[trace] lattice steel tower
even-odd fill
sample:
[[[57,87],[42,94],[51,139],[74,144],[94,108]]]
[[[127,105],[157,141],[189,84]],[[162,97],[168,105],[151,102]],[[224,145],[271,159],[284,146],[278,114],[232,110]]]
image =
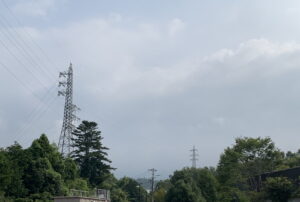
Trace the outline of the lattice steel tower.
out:
[[[58,145],[59,149],[59,150],[64,156],[68,156],[72,150],[72,131],[75,129],[74,122],[78,119],[75,114],[76,110],[80,110],[77,106],[73,104],[73,72],[72,65],[70,62],[70,65],[68,69],[68,71],[60,72],[59,74],[59,78],[64,78],[64,81],[59,81],[59,87],[63,87],[64,88],[58,91],[58,96],[65,96],[64,115],[62,127]]]
[[[191,155],[192,159],[191,157],[192,165],[193,166],[191,167],[196,168],[196,163],[198,159],[197,156],[198,156],[197,151],[198,151],[195,147],[194,145],[192,150],[189,150],[193,153]]]

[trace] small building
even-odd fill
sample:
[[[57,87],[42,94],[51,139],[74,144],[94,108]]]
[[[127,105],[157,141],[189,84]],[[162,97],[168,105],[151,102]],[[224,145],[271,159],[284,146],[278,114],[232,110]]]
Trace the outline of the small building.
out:
[[[300,171],[300,167],[295,167],[293,168],[292,168],[276,171],[264,173],[260,175],[249,178],[249,183],[252,190],[258,191],[258,192],[262,190],[263,186],[263,182],[265,182],[267,178],[272,177],[285,177],[293,181],[293,182],[298,184],[299,182]]]
[[[88,197],[74,196],[62,196],[60,197],[54,197],[54,202],[107,202],[107,200],[103,200],[95,198]]]
[[[79,190],[71,189],[68,196],[60,196],[54,197],[54,202],[110,202],[110,190],[96,189],[93,191],[92,192]]]

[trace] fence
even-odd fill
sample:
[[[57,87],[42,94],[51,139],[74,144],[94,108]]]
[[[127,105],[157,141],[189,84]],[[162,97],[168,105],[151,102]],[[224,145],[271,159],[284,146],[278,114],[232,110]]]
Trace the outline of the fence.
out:
[[[69,196],[86,197],[96,198],[102,200],[110,201],[110,191],[108,190],[100,189],[96,189],[91,191],[87,191],[72,189],[70,189],[70,191]]]

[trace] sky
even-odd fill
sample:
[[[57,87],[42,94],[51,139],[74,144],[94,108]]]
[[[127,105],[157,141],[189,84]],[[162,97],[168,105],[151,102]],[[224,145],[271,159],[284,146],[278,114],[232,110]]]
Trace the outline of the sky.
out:
[[[150,176],[149,168],[156,168],[160,178],[166,178],[176,170],[191,165],[190,150],[194,145],[198,150],[198,167],[217,166],[220,155],[225,148],[234,144],[234,139],[238,137],[271,137],[277,147],[284,151],[295,151],[299,150],[300,131],[300,2],[296,0],[247,0],[243,1],[231,0],[167,0],[163,1],[127,0],[100,1],[58,0],[0,0],[0,140],[0,147],[7,147],[16,141],[26,148],[42,133],[46,133],[52,143],[57,143],[62,125],[64,98],[57,95],[60,70],[65,72],[72,61],[74,73],[74,103],[82,110],[77,113],[81,120],[97,121],[102,132],[104,145],[110,148],[109,155],[117,177],[127,176],[137,178]]]

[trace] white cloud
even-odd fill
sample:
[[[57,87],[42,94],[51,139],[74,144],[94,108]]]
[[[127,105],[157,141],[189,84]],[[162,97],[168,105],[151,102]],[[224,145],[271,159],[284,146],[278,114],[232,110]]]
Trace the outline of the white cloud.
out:
[[[119,23],[122,22],[123,18],[122,15],[121,15],[118,13],[110,13],[109,15],[109,19],[113,22]]]
[[[235,49],[222,49],[205,58],[207,60],[212,60],[223,61],[227,59],[234,58],[238,58],[245,61],[250,61],[258,58],[264,56],[264,57],[268,57],[277,56],[282,54],[289,53],[296,51],[300,49],[300,45],[296,43],[291,42],[283,43],[275,43],[263,38],[259,39],[252,39],[239,44],[237,48]]]
[[[223,72],[220,75],[219,82],[229,82],[253,79],[253,76],[257,76],[261,77],[270,78],[275,76],[279,76],[285,72],[291,71],[294,69],[299,69],[299,61],[297,58],[300,51],[300,45],[296,43],[275,43],[265,39],[252,39],[238,45],[237,49],[222,49],[204,58],[201,67],[206,67],[207,72],[214,74],[218,72]]]
[[[252,79],[252,76],[258,74],[261,76],[274,76],[297,67],[298,62],[288,64],[280,59],[290,56],[297,60],[293,55],[300,50],[299,44],[293,43],[275,43],[265,39],[253,39],[243,42],[233,49],[222,49],[206,57],[183,55],[177,58],[171,57],[167,59],[165,53],[161,51],[168,47],[168,42],[166,38],[171,29],[173,34],[184,27],[183,22],[178,19],[174,19],[172,23],[175,26],[166,31],[161,24],[151,24],[143,23],[129,28],[125,28],[124,24],[120,27],[109,19],[100,19],[102,18],[78,22],[61,29],[48,30],[44,34],[46,42],[50,38],[55,38],[61,45],[62,49],[58,52],[62,51],[61,55],[69,54],[70,58],[74,58],[75,67],[75,71],[79,72],[81,78],[84,83],[83,88],[95,95],[101,94],[102,96],[113,97],[120,99],[131,97],[141,97],[149,95],[162,95],[172,93],[179,93],[195,85],[210,85],[214,82],[223,83],[239,82],[246,79]],[[159,61],[152,66],[148,64],[149,57],[152,63],[154,59]],[[79,69],[82,64],[89,69]],[[279,60],[277,64],[272,64],[274,60]],[[160,60],[166,61],[162,64]],[[77,71],[76,65],[80,67]],[[174,43],[178,42],[174,38]],[[177,47],[180,48],[180,42]]]
[[[168,30],[169,36],[172,36],[170,37],[174,36],[185,28],[185,24],[181,19],[177,18],[176,18],[174,19],[173,19],[170,23],[168,27]]]
[[[13,11],[19,14],[23,15],[36,17],[37,16],[46,16],[47,14],[55,5],[56,0],[37,0],[39,1],[33,0],[29,0],[23,1],[25,0],[20,0],[14,5],[13,10]]]

